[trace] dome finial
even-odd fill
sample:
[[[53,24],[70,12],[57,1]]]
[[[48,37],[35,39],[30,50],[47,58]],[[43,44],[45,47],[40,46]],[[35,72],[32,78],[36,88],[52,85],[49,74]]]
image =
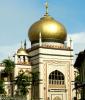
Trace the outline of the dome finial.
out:
[[[45,15],[48,15],[48,4],[47,0],[46,1],[45,5],[46,11]]]

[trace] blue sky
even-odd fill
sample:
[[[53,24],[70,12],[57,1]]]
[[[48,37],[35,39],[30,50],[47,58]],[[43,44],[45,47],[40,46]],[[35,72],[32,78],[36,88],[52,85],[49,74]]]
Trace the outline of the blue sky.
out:
[[[44,4],[45,4],[45,0],[0,0],[0,60],[1,60],[8,57],[8,56],[13,54],[20,46],[20,42],[25,40],[26,38],[29,48],[29,41],[27,33],[30,26],[31,25],[36,21],[40,19],[44,14],[45,13],[45,9]],[[79,53],[77,52],[84,50],[85,46],[85,39],[84,41],[85,33],[85,0],[48,0],[49,8],[49,15],[50,15],[54,18],[62,23],[66,28],[69,35],[71,36],[74,43],[74,49],[75,53]]]

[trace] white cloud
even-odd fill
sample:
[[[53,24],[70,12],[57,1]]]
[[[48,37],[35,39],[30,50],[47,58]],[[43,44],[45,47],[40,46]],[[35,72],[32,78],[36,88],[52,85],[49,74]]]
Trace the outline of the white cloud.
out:
[[[78,33],[74,33],[69,36],[71,37],[73,41],[73,45],[74,51],[75,53],[79,53],[79,52],[84,50],[85,48],[85,32],[82,32]]]

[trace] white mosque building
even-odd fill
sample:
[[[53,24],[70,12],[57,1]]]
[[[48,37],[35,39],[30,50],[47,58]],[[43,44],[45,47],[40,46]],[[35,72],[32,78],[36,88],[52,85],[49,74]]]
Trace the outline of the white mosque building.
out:
[[[39,72],[39,79],[41,80],[39,84],[34,87],[32,87],[32,91],[28,94],[28,100],[30,100],[32,96],[32,99],[35,100],[72,100],[73,98],[73,91],[74,85],[73,87],[72,81],[74,80],[74,76],[73,57],[73,50],[71,46],[71,41],[67,42],[66,43],[67,36],[67,32],[65,28],[61,23],[57,21],[52,17],[48,14],[48,6],[46,3],[46,11],[45,15],[36,22],[30,27],[28,33],[28,37],[31,43],[31,47],[29,48],[23,48],[21,45],[21,48],[17,50],[17,52],[14,56],[15,60],[14,61],[16,66],[15,67],[14,76],[16,77],[20,72],[24,72],[29,74],[30,71],[35,72]],[[26,44],[25,45],[26,47]]]

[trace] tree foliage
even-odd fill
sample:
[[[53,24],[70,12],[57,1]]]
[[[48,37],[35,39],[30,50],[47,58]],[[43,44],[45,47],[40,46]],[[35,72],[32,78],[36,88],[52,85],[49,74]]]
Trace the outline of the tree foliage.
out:
[[[5,66],[4,72],[8,74],[13,72],[13,70],[15,66],[15,65],[14,61],[13,61],[9,59],[5,59],[4,61],[3,59],[3,63]]]
[[[79,74],[77,77],[76,75],[75,81],[81,82],[81,78]]]
[[[38,85],[40,81],[39,76],[39,72],[34,72],[30,73],[32,74],[32,83],[31,81],[32,85]]]
[[[10,59],[5,59],[4,58],[3,63],[5,67],[4,72],[3,70],[4,77],[7,77],[8,81],[13,82],[14,78],[14,69],[15,65],[14,61],[13,61]],[[11,86],[11,92],[12,90],[11,95],[13,96],[14,89],[13,84],[9,85]]]
[[[29,92],[28,89],[28,88],[30,85],[31,84],[30,77],[26,75],[23,73],[19,75],[18,75],[15,80],[15,85],[17,85],[17,89],[18,95],[25,95]]]
[[[5,92],[4,85],[2,80],[0,80],[0,94],[4,94]]]
[[[20,95],[26,95],[29,91],[29,86],[33,85],[32,86],[38,85],[40,81],[39,78],[39,72],[31,72],[28,76],[23,73],[17,76],[15,80],[15,85],[17,85],[17,94]]]

